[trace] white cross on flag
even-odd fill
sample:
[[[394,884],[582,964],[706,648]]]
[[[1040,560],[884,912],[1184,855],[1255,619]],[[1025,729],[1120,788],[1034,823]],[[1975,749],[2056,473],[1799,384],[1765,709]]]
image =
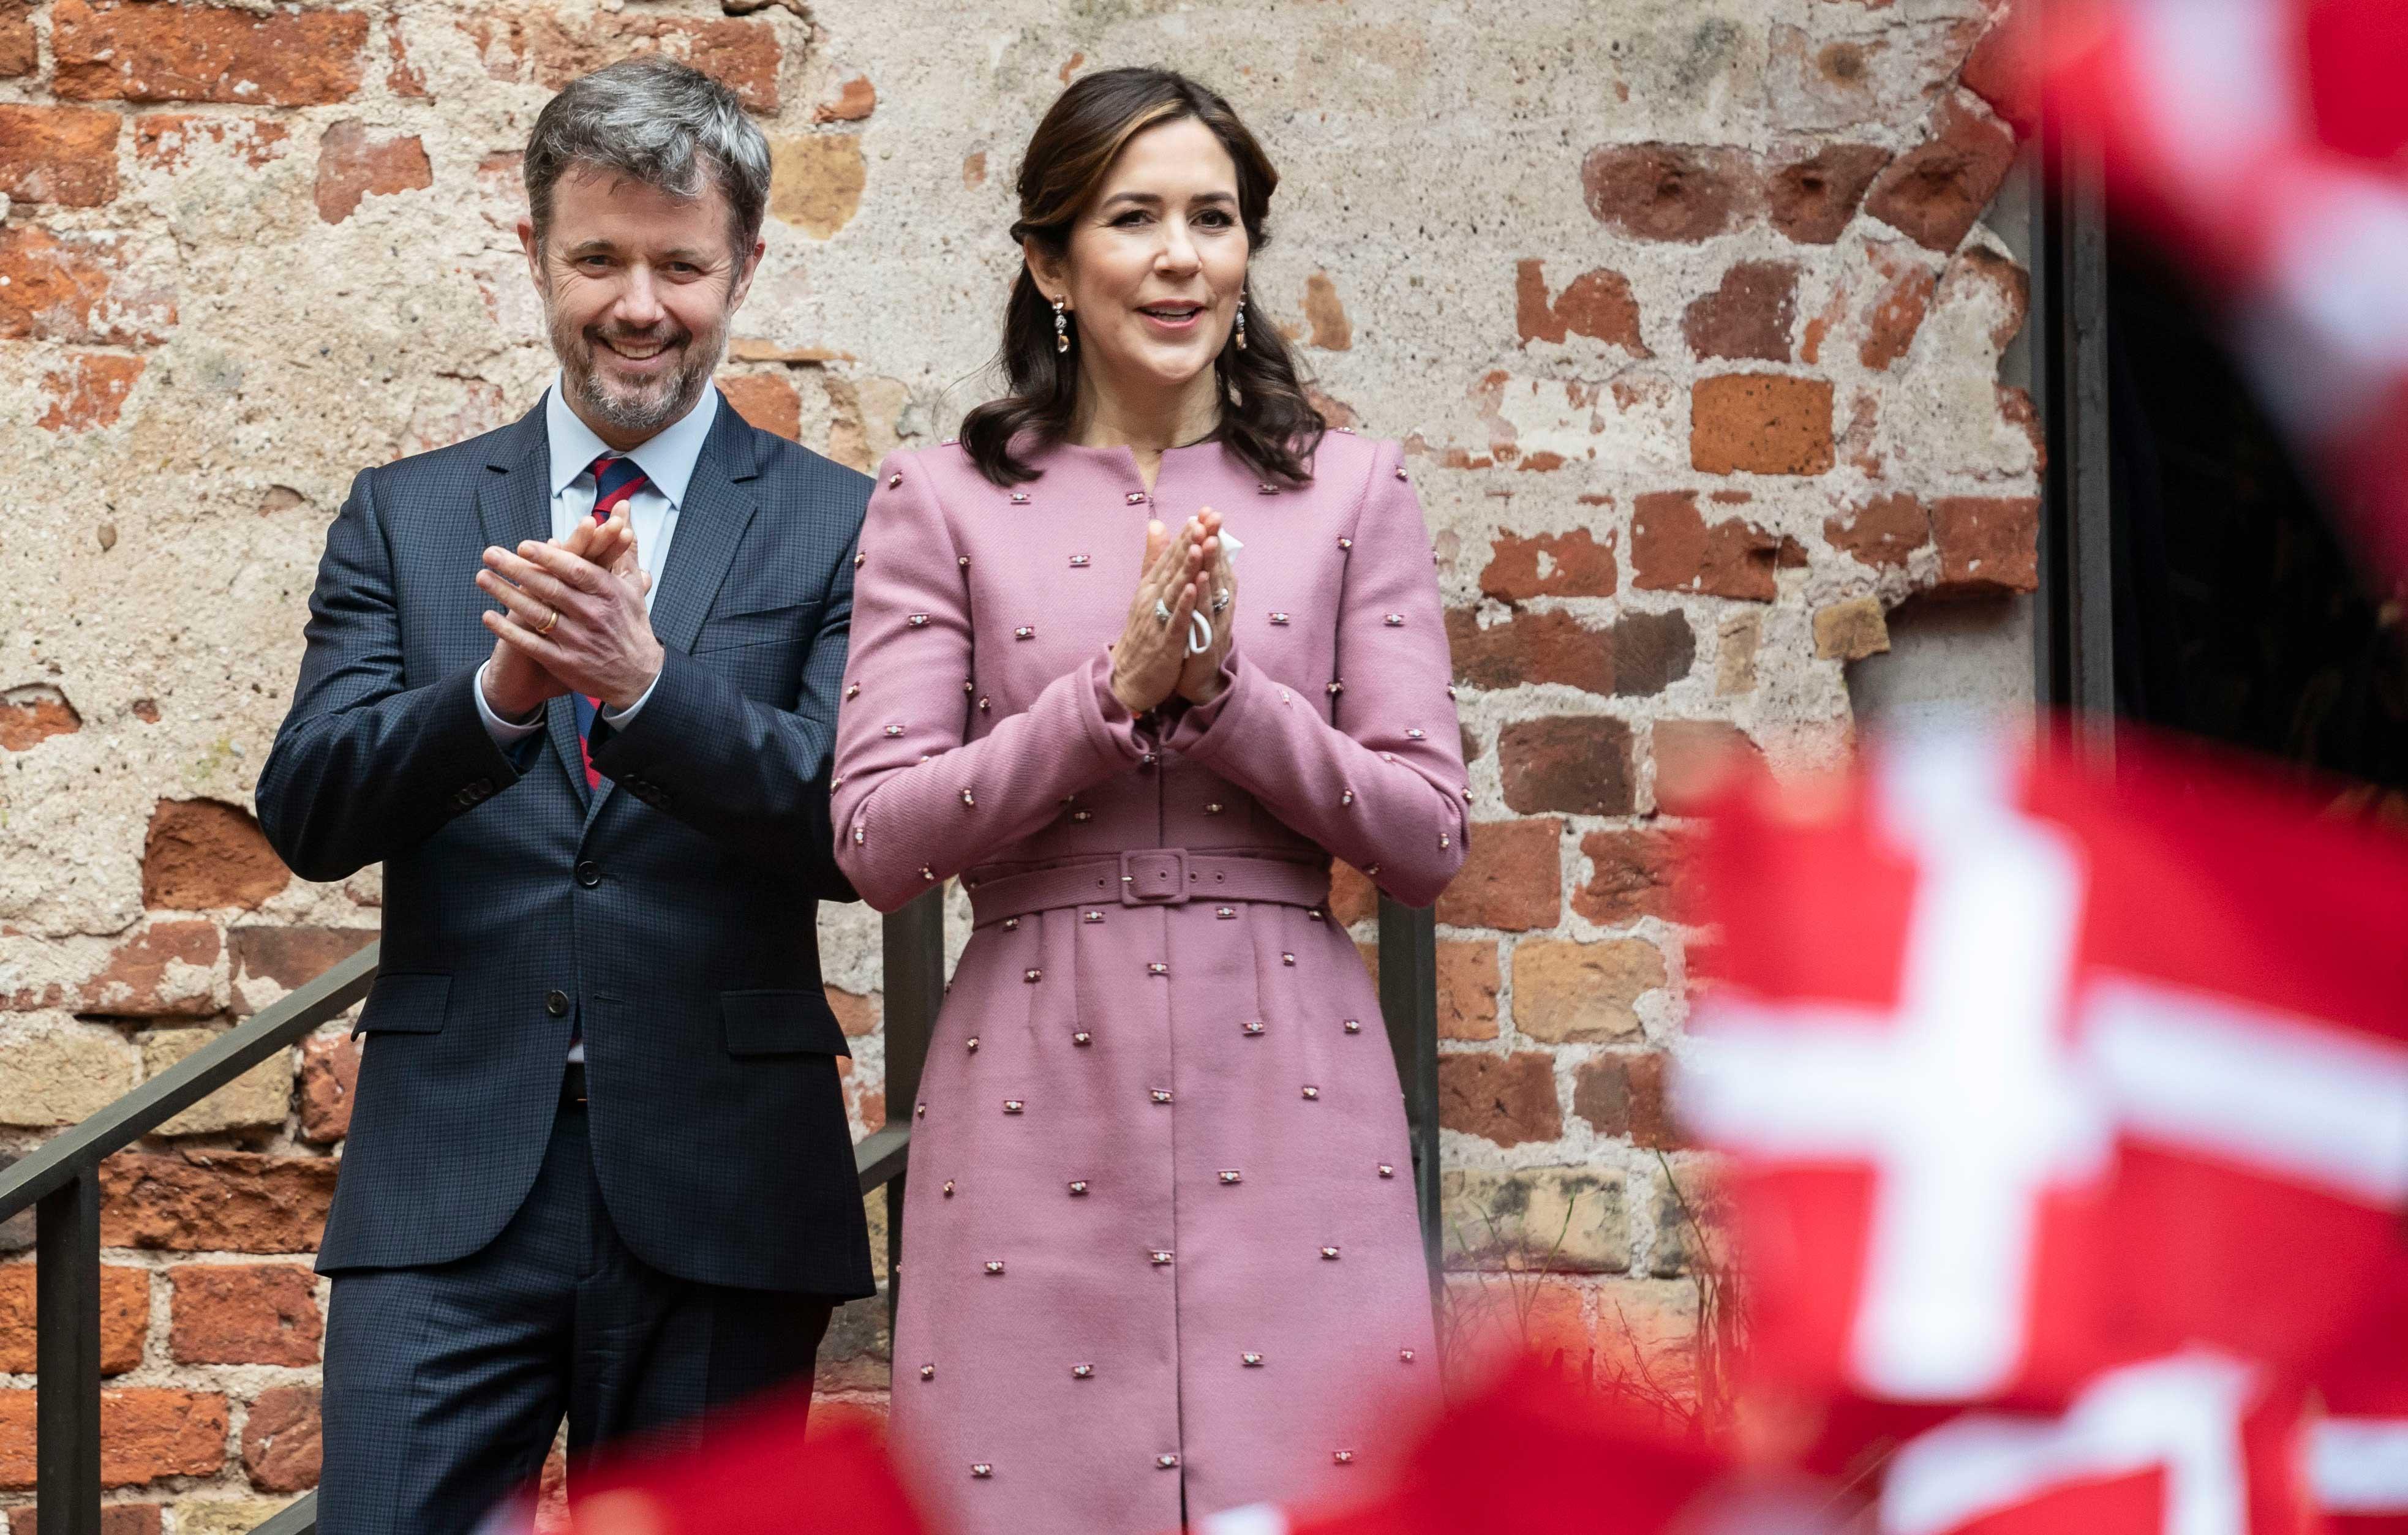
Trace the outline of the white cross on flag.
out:
[[[2219,1355],[2192,1354],[2121,1367],[2094,1381],[2059,1417],[1971,1411],[1906,1442],[1885,1468],[1875,1520],[1879,1535],[2306,1535],[2319,1528],[2300,1475],[2309,1416],[2300,1389],[2269,1387],[2264,1373]]]
[[[2304,1366],[2344,1328],[2394,1240],[2408,1177],[2408,850],[2387,836],[2319,820],[2288,796],[2163,747],[2126,746],[2113,777],[2085,770],[2064,746],[1971,733],[1926,737],[1880,754],[1835,810],[1809,812],[1761,780],[1727,797],[1696,862],[1719,959],[1678,1085],[1683,1114],[1707,1142],[1735,1155],[1729,1188],[1750,1287],[1752,1357],[1761,1370],[1808,1386],[1898,1401],[2007,1401],[2057,1407],[2111,1366],[2207,1345],[2256,1362]]]

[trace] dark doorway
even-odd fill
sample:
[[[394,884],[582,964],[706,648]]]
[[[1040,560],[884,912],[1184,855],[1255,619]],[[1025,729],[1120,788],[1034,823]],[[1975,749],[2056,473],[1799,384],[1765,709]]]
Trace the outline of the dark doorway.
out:
[[[2114,711],[2123,717],[2233,745],[2270,758],[2391,790],[2408,786],[2408,683],[2398,609],[2378,602],[2319,506],[2319,490],[2253,391],[2224,341],[2221,323],[2144,245],[2109,229],[2103,287]]]

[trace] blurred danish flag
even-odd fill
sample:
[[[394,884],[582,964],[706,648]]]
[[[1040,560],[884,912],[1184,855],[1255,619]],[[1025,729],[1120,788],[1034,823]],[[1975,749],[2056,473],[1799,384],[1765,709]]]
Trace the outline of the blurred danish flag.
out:
[[[2334,1535],[2408,1535],[2408,1252],[2390,1265],[2374,1303],[2317,1374],[2327,1415],[2311,1433],[2309,1460],[2312,1485]]]
[[[2308,1369],[2353,1322],[2395,1248],[2408,1177],[2408,847],[2385,833],[2320,820],[2295,796],[2167,744],[2127,743],[2112,774],[2086,767],[2067,742],[1967,731],[1893,744],[1842,789],[1784,794],[1760,776],[1727,796],[1697,861],[1705,916],[1722,926],[1715,984],[1700,1004],[1676,1092],[1690,1126],[1735,1157],[1729,1184],[1756,1370],[1809,1389],[1904,1402],[2001,1402],[2062,1409],[2105,1370],[2200,1346],[2276,1370]]]
[[[2321,457],[2358,539],[2392,586],[2408,578],[2408,7],[2394,0],[2078,0],[2048,6],[2036,44],[1999,51],[2033,62],[2022,76],[2000,72],[1989,89],[2005,115],[2026,120],[2036,93],[2054,134],[2098,155],[2115,208],[2154,232],[2230,310],[2262,394],[2295,434]],[[2023,0],[2017,12],[2037,18],[2042,7]]]
[[[2301,1390],[2272,1385],[2263,1372],[2227,1357],[2195,1354],[2120,1367],[2089,1384],[2061,1416],[1967,1412],[1905,1442],[1885,1468],[1875,1520],[1880,1535],[2306,1535],[2320,1528],[2300,1473],[2310,1420]]]

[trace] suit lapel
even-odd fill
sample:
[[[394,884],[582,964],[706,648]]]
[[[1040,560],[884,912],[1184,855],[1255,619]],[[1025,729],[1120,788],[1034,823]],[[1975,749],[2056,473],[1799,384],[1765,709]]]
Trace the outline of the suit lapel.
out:
[[[479,511],[488,543],[512,550],[522,541],[546,541],[552,538],[548,437],[544,422],[544,406],[540,403],[495,440],[478,495]],[[577,736],[573,703],[564,696],[545,705],[544,720],[548,739],[581,800],[591,801]]]
[[[689,653],[757,510],[749,482],[758,474],[752,430],[722,395],[713,425],[690,480],[650,615],[654,635],[665,649]],[[605,778],[589,809],[588,827],[612,796],[613,783]],[[572,762],[576,747],[573,719],[568,738]]]

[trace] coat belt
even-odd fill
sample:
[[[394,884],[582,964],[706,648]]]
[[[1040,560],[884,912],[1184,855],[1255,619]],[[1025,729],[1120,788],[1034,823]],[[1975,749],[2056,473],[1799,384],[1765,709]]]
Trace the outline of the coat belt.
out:
[[[975,926],[1055,907],[1170,906],[1196,901],[1268,901],[1312,908],[1326,905],[1329,890],[1329,868],[1324,863],[1237,854],[1192,853],[1181,848],[1135,850],[1119,854],[1080,859],[1030,871],[968,882]]]

